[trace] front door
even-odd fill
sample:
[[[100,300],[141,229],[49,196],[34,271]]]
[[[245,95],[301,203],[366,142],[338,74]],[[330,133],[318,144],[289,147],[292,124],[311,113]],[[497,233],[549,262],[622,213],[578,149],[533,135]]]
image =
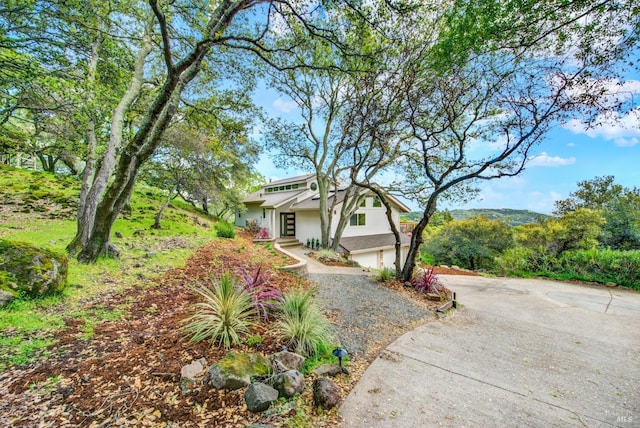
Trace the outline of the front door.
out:
[[[295,237],[295,213],[280,213],[280,233],[281,237]]]

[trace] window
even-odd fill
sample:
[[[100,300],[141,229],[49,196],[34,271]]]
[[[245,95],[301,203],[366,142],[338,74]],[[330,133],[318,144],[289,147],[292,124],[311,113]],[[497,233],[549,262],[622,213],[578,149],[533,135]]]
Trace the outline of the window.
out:
[[[378,196],[374,196],[373,199],[373,207],[381,207],[382,205],[380,198]]]
[[[310,188],[312,191],[316,191],[318,188],[317,183],[313,182],[310,184]]]
[[[365,226],[366,224],[366,216],[363,212],[358,214],[353,214],[350,218],[350,225],[353,226]]]
[[[267,209],[263,208],[262,213],[263,219],[266,218],[266,210]]]

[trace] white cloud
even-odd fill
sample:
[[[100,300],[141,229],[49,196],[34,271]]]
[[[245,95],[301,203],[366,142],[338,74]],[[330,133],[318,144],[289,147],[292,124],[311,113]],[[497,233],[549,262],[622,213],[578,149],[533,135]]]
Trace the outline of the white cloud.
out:
[[[576,145],[575,143],[571,142],[567,144],[567,147],[575,147]]]
[[[281,98],[279,98],[274,101],[273,102],[273,106],[278,110],[285,113],[288,113],[298,107],[297,103],[294,101],[286,101]]]
[[[528,159],[527,164],[528,167],[556,167],[570,165],[575,163],[576,161],[575,157],[564,158],[557,156],[549,156],[545,151],[537,155]]]
[[[581,121],[577,119],[572,119],[562,126],[575,134],[584,134],[592,138],[602,138],[608,141],[612,141],[617,145],[623,147],[629,147],[640,143],[640,107],[621,117],[618,113],[614,113],[604,116],[602,115],[597,118],[595,125],[588,127]]]

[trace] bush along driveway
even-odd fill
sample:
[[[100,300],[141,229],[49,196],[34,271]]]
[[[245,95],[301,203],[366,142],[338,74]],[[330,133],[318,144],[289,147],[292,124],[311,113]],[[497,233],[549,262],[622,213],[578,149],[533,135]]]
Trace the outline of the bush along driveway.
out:
[[[465,307],[441,322],[422,325],[394,342],[374,361],[341,407],[344,427],[473,426],[640,426],[640,366],[637,359],[640,351],[640,293],[625,289],[597,287],[540,280],[443,276],[442,281],[458,295],[458,299]]]

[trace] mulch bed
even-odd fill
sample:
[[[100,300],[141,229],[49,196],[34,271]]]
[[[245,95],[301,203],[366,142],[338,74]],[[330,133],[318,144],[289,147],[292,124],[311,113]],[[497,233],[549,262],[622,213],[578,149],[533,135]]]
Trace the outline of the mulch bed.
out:
[[[131,302],[124,320],[105,323],[94,328],[94,338],[83,338],[83,322],[77,319],[66,319],[66,328],[57,334],[58,343],[51,349],[52,355],[26,368],[12,367],[0,375],[0,425],[23,426],[165,426],[172,423],[176,426],[244,426],[260,418],[247,411],[241,392],[220,391],[199,385],[181,386],[180,377],[181,367],[204,356],[210,365],[223,357],[226,351],[213,348],[207,343],[191,343],[179,330],[189,312],[189,308],[197,299],[188,289],[188,285],[208,279],[227,270],[235,270],[240,264],[249,265],[259,263],[268,264],[273,255],[248,241],[240,245],[241,240],[217,240],[197,250],[184,268],[172,270],[146,287],[132,288],[121,294],[109,294],[91,305],[109,309],[126,302]],[[271,285],[282,290],[292,286],[306,286],[304,281],[286,272],[273,270]],[[263,338],[259,351],[265,354],[279,351],[282,344],[270,333],[268,327],[263,326],[255,329]],[[246,347],[237,350],[252,351]]]
[[[178,426],[182,427],[211,426],[243,427],[248,423],[260,422],[280,425],[285,419],[296,415],[296,410],[288,410],[268,416],[251,414],[245,407],[242,391],[221,391],[198,384],[181,385],[180,372],[183,366],[203,357],[212,365],[227,353],[206,343],[191,343],[179,329],[197,298],[188,290],[189,285],[208,280],[224,272],[258,264],[269,267],[284,263],[262,246],[253,244],[247,236],[240,236],[235,240],[219,239],[195,251],[185,267],[172,270],[142,286],[131,288],[121,293],[107,293],[85,308],[116,308],[129,301],[124,319],[104,323],[94,328],[92,337],[88,338],[83,330],[84,321],[74,318],[65,319],[66,327],[56,335],[57,343],[50,349],[51,355],[25,368],[11,367],[0,375],[0,426],[80,426],[87,427],[110,426]],[[311,388],[307,388],[301,399],[309,426],[334,426],[340,422],[335,410],[318,417],[312,409]],[[240,347],[235,350],[268,354],[279,351],[283,344],[271,333],[268,325],[261,324],[253,331],[264,339],[256,348]],[[282,270],[272,269],[271,285],[281,290],[293,287],[311,287],[309,282]],[[353,367],[353,375],[336,378],[344,398],[366,367]],[[404,287],[389,285],[419,301],[424,299]],[[367,364],[376,357],[370,355],[362,361]],[[436,273],[448,273],[437,268]]]

